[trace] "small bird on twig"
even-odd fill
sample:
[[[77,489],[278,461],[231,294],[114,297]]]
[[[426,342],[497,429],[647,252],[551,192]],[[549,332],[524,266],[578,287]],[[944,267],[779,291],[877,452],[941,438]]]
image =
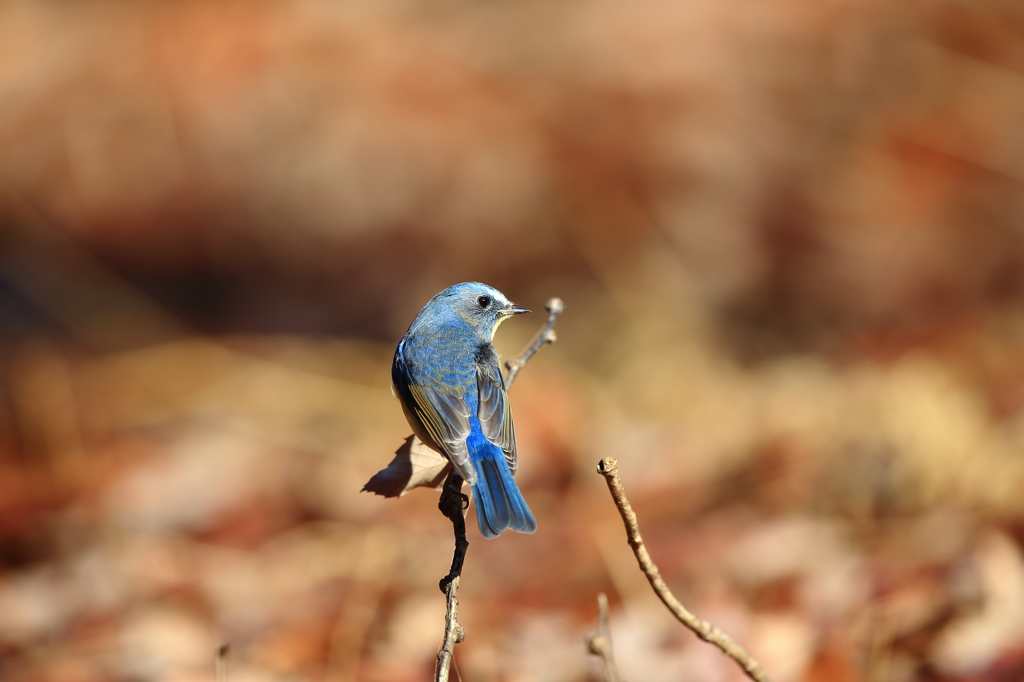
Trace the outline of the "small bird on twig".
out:
[[[433,297],[421,310],[398,345],[392,365],[392,381],[406,417],[414,432],[425,444],[444,455],[472,489],[476,503],[478,525],[484,537],[492,539],[508,528],[525,533],[535,532],[535,520],[513,478],[518,463],[512,415],[497,355],[491,340],[498,325],[512,315],[531,311],[514,305],[500,291],[478,282],[456,284]]]

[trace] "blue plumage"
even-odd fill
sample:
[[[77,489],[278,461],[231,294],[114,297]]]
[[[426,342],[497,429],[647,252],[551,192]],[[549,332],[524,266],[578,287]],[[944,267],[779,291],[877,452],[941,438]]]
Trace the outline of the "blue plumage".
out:
[[[484,537],[493,538],[508,528],[527,533],[535,532],[536,523],[513,478],[517,463],[514,426],[496,351],[492,344],[494,330],[508,316],[529,311],[515,306],[500,292],[484,284],[472,282],[455,285],[439,293],[420,311],[396,349],[392,370],[392,381],[407,419],[418,437],[426,444],[444,455],[473,490],[479,527]]]

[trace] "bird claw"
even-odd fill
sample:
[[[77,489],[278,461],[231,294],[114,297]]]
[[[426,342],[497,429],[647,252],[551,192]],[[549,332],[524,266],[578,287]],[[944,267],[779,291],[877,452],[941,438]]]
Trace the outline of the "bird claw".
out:
[[[445,516],[452,518],[454,514],[463,512],[469,507],[470,499],[468,495],[464,493],[451,490],[446,490],[442,494],[437,506]],[[456,512],[456,503],[458,506]]]

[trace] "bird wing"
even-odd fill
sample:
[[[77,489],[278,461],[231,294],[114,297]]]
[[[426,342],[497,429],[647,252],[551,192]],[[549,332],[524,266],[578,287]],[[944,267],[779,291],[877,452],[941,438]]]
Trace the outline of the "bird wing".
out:
[[[517,455],[513,419],[497,357],[492,348],[488,348],[489,352],[481,353],[476,361],[478,396],[479,401],[478,416],[482,432],[489,441],[503,450],[510,470],[514,476],[517,466]]]
[[[395,358],[392,370],[393,383],[405,407],[416,419],[423,428],[425,434],[418,434],[427,444],[440,450],[451,462],[456,470],[469,485],[476,483],[476,472],[470,460],[466,440],[471,430],[469,409],[462,396],[443,393],[431,387],[411,382],[409,369],[403,353],[399,352]]]

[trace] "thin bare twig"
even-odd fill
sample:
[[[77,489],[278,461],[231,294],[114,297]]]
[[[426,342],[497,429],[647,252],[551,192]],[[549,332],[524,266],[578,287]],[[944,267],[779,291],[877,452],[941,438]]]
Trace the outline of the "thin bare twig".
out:
[[[602,664],[604,682],[619,682],[620,678],[614,662],[610,632],[608,625],[608,614],[609,610],[607,596],[603,593],[599,593],[597,598],[598,602],[598,630],[588,635],[586,639],[586,643],[590,653],[600,657]]]
[[[215,660],[215,678],[216,682],[228,682],[228,659],[230,651],[230,644],[223,644],[218,648]]]
[[[647,578],[657,596],[677,619],[701,639],[714,645],[738,664],[750,679],[760,682],[771,682],[757,661],[730,637],[711,623],[701,619],[690,612],[672,594],[646,549],[639,531],[637,517],[624,493],[618,474],[618,463],[614,457],[601,459],[596,470],[604,477],[624,523],[629,544],[635,555],[640,568]]]
[[[506,379],[506,387],[510,387],[519,372],[538,350],[542,346],[549,343],[554,343],[557,339],[554,329],[555,322],[558,316],[564,309],[564,302],[559,298],[555,297],[548,300],[544,308],[548,311],[548,318],[545,325],[524,352],[518,357],[507,360],[505,364],[509,374]]]
[[[435,672],[435,682],[448,682],[455,645],[465,639],[465,631],[457,621],[457,591],[468,546],[464,513],[468,505],[468,497],[462,491],[463,480],[453,469],[447,477],[438,504],[439,510],[452,522],[455,544],[450,572],[439,582],[439,587],[446,596],[445,632],[441,648],[437,654],[438,661]],[[545,307],[548,312],[546,324],[534,340],[521,355],[506,362],[508,373],[506,380],[506,390],[510,388],[518,373],[543,344],[555,342],[556,338],[553,328],[557,317],[564,310],[564,304],[560,298],[550,298]]]

